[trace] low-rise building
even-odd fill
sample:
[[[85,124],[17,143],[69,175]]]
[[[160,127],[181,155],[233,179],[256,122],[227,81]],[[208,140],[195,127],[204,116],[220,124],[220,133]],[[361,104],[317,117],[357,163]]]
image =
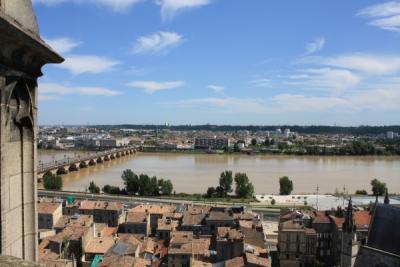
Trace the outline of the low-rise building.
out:
[[[150,222],[150,214],[145,212],[134,212],[130,211],[126,213],[126,219],[124,223],[122,223],[122,224],[119,231],[124,233],[128,233],[141,234],[145,236],[147,236],[151,233]]]
[[[236,229],[232,229],[229,227],[217,227],[217,233],[215,242],[215,246],[217,254],[216,257],[216,261],[223,261],[234,258],[242,256],[244,251],[244,236],[242,232]]]
[[[37,202],[38,222],[38,228],[41,229],[53,229],[53,228],[58,221],[62,216],[62,205],[61,203],[53,202],[39,202],[38,204]]]

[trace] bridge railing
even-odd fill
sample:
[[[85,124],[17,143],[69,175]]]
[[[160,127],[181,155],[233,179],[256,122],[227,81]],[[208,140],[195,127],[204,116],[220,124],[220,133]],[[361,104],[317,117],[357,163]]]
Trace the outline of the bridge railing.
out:
[[[63,159],[55,160],[54,160],[50,162],[44,162],[46,163],[40,162],[38,166],[37,170],[39,173],[48,171],[54,169],[63,167],[67,165],[74,164],[85,161],[96,159],[100,157],[115,153],[123,152],[128,150],[135,149],[134,147],[125,147],[123,148],[110,150],[106,151],[96,152],[91,154],[87,156],[83,156],[83,157],[79,155],[75,157],[67,157]]]

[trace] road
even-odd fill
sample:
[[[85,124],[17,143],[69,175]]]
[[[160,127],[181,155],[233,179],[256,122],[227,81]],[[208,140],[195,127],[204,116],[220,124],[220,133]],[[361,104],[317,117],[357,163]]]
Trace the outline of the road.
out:
[[[257,212],[261,212],[273,215],[279,214],[279,209],[270,209],[265,207],[259,206],[259,203],[252,203],[248,204],[244,203],[237,203],[229,202],[231,203],[218,202],[196,201],[192,201],[172,199],[165,199],[153,197],[148,197],[126,196],[117,195],[95,194],[80,192],[60,191],[56,191],[42,190],[38,189],[38,197],[50,197],[67,198],[68,196],[72,196],[76,199],[103,200],[101,201],[117,201],[131,204],[144,203],[160,204],[183,205],[181,204],[196,205],[220,206],[224,207],[237,206],[246,206],[250,207],[253,211]]]

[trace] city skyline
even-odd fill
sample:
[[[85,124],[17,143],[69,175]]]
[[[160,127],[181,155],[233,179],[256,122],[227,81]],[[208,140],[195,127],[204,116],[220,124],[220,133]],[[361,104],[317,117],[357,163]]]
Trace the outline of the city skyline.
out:
[[[400,24],[395,20],[400,13],[400,2],[369,1],[346,3],[341,2],[321,3],[317,1],[298,2],[258,0],[246,5],[246,1],[204,0],[181,1],[173,0],[125,0],[81,1],[75,0],[33,0],[42,35],[49,44],[67,59],[62,65],[44,67],[45,77],[39,81],[39,124],[163,124],[167,122],[172,124],[275,125],[289,124],[306,125],[376,125],[399,124],[400,96],[400,54],[398,50]]]

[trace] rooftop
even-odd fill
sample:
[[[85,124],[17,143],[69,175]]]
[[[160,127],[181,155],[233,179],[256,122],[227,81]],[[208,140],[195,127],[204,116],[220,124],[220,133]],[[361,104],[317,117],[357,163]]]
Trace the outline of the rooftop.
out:
[[[85,248],[85,253],[96,254],[100,254],[104,255],[115,243],[115,238],[111,237],[100,237],[98,238],[94,238],[89,241]]]
[[[41,202],[37,203],[37,210],[39,214],[53,214],[57,209],[61,208],[62,204],[61,203],[49,202]]]
[[[164,214],[171,213],[175,211],[175,207],[171,205],[139,205],[129,210],[129,212],[137,212],[155,214]]]
[[[148,215],[144,212],[135,212],[129,211],[128,213],[127,211],[126,222],[129,223],[139,223],[143,224],[147,222],[147,219]]]

